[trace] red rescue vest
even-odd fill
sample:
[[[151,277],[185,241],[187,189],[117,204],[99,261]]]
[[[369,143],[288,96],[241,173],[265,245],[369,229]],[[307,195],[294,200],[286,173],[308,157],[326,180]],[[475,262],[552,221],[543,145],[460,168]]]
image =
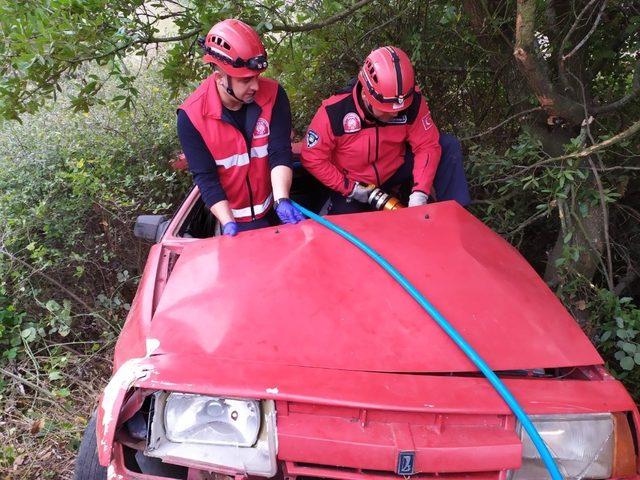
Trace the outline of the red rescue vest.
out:
[[[259,77],[259,89],[255,96],[255,102],[261,111],[255,125],[249,152],[243,134],[235,127],[222,119],[222,105],[214,78],[210,76],[189,96],[179,108],[184,111],[205,142],[215,161],[221,184],[229,201],[233,215],[237,221],[244,222],[263,217],[267,213],[273,202],[268,155],[268,144],[272,111],[278,93],[278,83],[271,79]]]

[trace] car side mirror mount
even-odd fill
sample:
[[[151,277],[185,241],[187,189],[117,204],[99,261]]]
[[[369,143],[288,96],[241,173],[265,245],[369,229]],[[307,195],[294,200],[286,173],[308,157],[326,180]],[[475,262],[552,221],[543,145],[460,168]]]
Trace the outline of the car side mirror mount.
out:
[[[166,230],[169,224],[169,221],[165,215],[139,215],[137,218],[134,228],[134,236],[140,239],[156,243],[160,241]]]

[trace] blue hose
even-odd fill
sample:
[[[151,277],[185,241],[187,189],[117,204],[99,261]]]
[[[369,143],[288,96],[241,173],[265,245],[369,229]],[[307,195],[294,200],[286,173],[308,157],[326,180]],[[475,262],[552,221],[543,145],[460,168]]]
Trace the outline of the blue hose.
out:
[[[533,442],[553,480],[562,480],[563,478],[557,466],[546,445],[528,416],[508,389],[488,365],[471,346],[423,295],[391,264],[374,250],[356,237],[328,220],[313,213],[295,202],[292,202],[303,214],[338,234],[353,244],[368,255],[386,271],[417,301],[479,369],[507,404],[519,421]]]

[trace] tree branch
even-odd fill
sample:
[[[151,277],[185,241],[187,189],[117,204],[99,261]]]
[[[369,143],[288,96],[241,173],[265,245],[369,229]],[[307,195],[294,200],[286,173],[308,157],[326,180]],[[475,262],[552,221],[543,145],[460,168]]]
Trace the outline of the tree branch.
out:
[[[573,158],[583,158],[610,147],[622,141],[631,137],[640,131],[640,120],[633,123],[630,127],[609,139],[577,152],[561,156],[546,159],[529,166],[528,169],[534,168],[543,165]]]
[[[571,27],[563,39],[560,45],[558,52],[558,61],[560,65],[560,63],[564,57],[564,51],[567,44],[572,34],[576,31],[579,26],[580,22],[582,18],[586,13],[598,0],[590,0],[589,2],[582,10],[578,15],[575,20]]]
[[[40,393],[50,398],[56,398],[53,393],[22,377],[11,372],[5,369],[0,367],[0,373],[11,378]]]
[[[489,129],[484,132],[467,137],[461,138],[460,141],[466,141],[471,139],[480,137],[486,135],[499,128],[510,121],[518,117],[524,116],[534,112],[543,110],[543,107],[537,107],[520,112],[509,117],[500,123]]]
[[[201,32],[199,27],[183,34],[170,37],[154,37],[154,36],[136,39],[137,40],[131,40],[123,45],[122,45],[111,50],[97,55],[86,57],[67,60],[67,62],[73,64],[86,62],[87,61],[96,60],[114,55],[135,45],[140,44],[152,44],[173,42],[185,40]]]
[[[360,0],[347,9],[320,22],[314,23],[308,23],[301,25],[278,24],[272,26],[274,27],[269,31],[276,32],[287,32],[292,33],[299,32],[303,32],[320,29],[337,22],[343,19],[374,0]]]
[[[562,57],[562,61],[563,63],[572,56],[585,44],[588,39],[593,33],[597,27],[600,22],[602,15],[607,4],[607,0],[604,0],[602,4],[599,12],[594,22],[594,23],[589,31],[585,36],[570,52]]]
[[[598,114],[605,114],[616,110],[624,106],[636,97],[640,92],[640,58],[636,64],[633,78],[631,91],[626,95],[616,101],[598,106],[591,109],[592,112]]]
[[[575,124],[580,124],[583,118],[581,106],[570,99],[557,93],[547,75],[545,69],[536,55],[534,46],[535,38],[535,22],[536,4],[535,0],[518,0],[516,18],[516,44],[513,52],[520,69],[544,110],[551,115],[561,117],[569,120]]]

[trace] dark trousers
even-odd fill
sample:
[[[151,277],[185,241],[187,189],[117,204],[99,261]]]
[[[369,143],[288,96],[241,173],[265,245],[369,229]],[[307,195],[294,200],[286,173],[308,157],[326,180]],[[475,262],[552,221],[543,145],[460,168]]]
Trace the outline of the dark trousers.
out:
[[[439,142],[442,149],[441,159],[437,169],[433,184],[437,201],[454,200],[466,207],[470,202],[470,197],[463,165],[462,146],[455,136],[441,133]],[[414,162],[413,152],[408,147],[404,163],[388,180],[381,185],[382,190],[397,197],[406,204],[413,180],[412,174]],[[332,192],[330,199],[331,203],[329,210],[330,215],[338,214],[355,213],[375,210],[371,206],[355,200],[351,200],[336,192]]]
[[[271,208],[267,214],[263,217],[258,219],[247,222],[237,222],[238,232],[242,232],[251,230],[273,226],[277,225],[281,223],[278,218],[273,208]]]

